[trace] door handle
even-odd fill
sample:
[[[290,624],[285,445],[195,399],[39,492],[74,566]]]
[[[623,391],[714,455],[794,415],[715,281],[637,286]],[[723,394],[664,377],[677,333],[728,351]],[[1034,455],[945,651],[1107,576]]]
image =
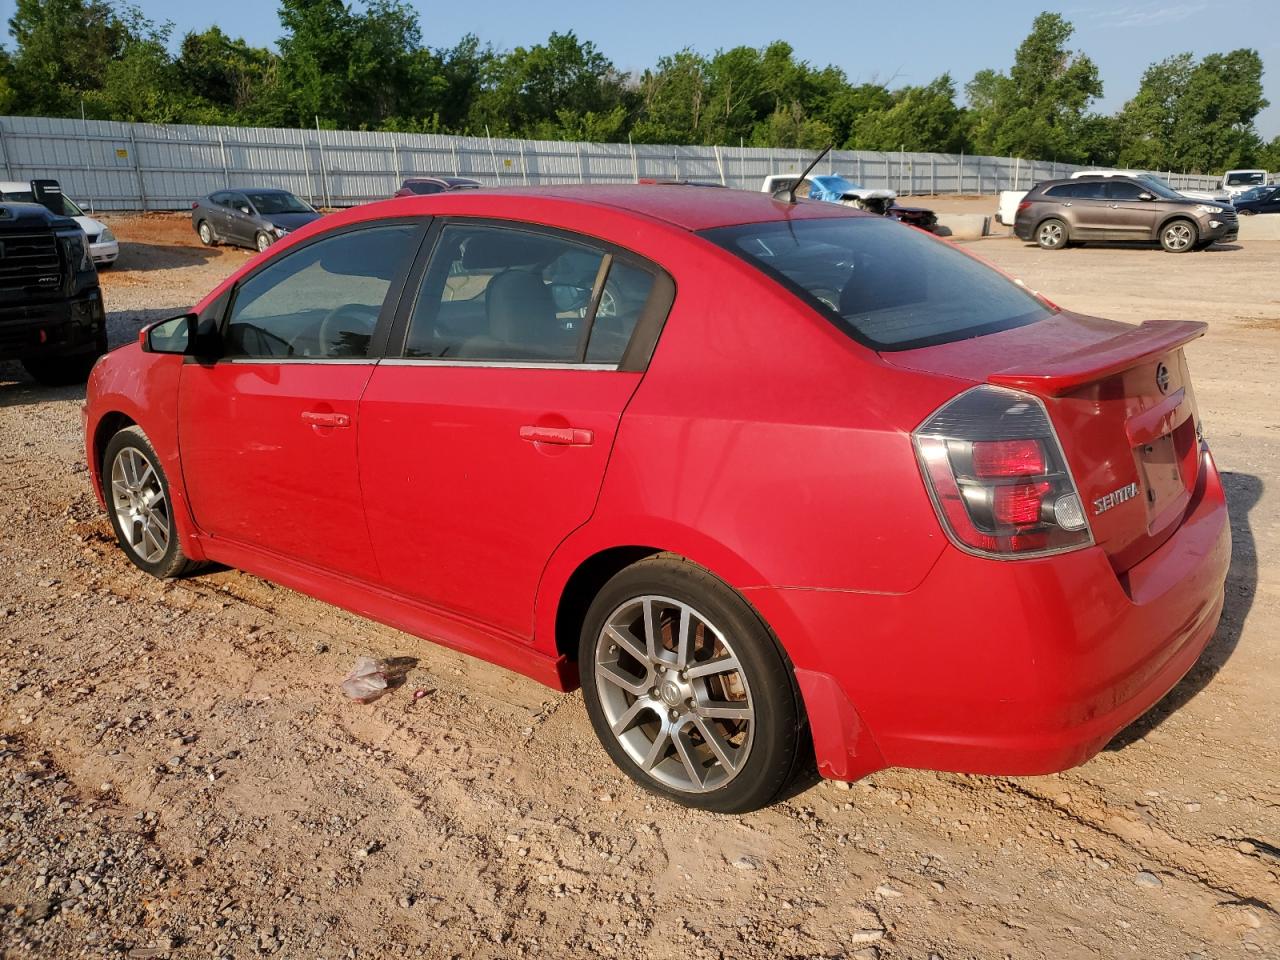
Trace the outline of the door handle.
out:
[[[316,427],[350,427],[350,416],[344,413],[309,411],[305,411],[300,415],[303,421]]]
[[[526,425],[520,427],[519,433],[520,438],[529,442],[576,446],[583,446],[592,445],[594,438],[593,431],[585,429],[566,427],[554,427]]]

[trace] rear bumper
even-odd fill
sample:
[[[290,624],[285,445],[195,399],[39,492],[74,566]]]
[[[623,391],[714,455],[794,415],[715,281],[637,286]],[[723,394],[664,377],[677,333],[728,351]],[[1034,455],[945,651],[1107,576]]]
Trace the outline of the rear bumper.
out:
[[[0,308],[0,359],[23,359],[74,354],[96,349],[105,349],[105,311],[99,287],[94,286],[73,298],[50,302]]]
[[[987,774],[1022,775],[1055,772],[1083,763],[1163,697],[1193,666],[1212,636],[1220,617],[1231,545],[1225,500],[1213,459],[1205,450],[1200,486],[1182,528],[1153,554],[1118,578],[1101,549],[1092,548],[1045,559],[1009,562],[981,559],[948,546],[925,582],[909,594],[892,596],[793,589],[747,591],[793,655],[823,775],[850,780],[887,765]]]

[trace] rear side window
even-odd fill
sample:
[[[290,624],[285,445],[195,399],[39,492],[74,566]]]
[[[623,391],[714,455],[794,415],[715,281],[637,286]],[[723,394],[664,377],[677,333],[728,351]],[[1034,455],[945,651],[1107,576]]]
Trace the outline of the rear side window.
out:
[[[367,357],[373,333],[393,278],[415,250],[416,224],[367,227],[328,237],[282,255],[238,286],[224,336],[224,358],[325,359]]]
[[[404,354],[408,357],[438,360],[618,364],[622,359],[638,321],[653,293],[654,275],[650,270],[622,259],[588,240],[505,226],[450,224],[442,229],[411,312]]]
[[[1035,322],[1053,313],[1038,298],[983,263],[914,229],[877,217],[844,217],[830,219],[759,223],[705,231],[704,236],[743,258],[815,306],[859,340],[876,349],[897,350],[959,340]]]
[[[1048,188],[1044,192],[1044,196],[1056,199],[1069,198],[1079,195],[1076,189],[1078,185],[1073,182],[1068,184],[1062,184]]]
[[[1107,182],[1098,180],[1096,181],[1081,181],[1073,185],[1074,187],[1073,197],[1077,199],[1105,199],[1107,195]]]

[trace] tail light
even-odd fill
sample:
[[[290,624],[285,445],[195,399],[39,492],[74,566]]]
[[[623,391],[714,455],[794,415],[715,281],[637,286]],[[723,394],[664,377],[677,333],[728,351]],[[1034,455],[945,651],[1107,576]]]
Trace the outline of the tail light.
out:
[[[199,201],[193,201],[191,204],[191,209],[194,210],[198,209],[199,205]]]
[[[1093,541],[1078,493],[1045,407],[1037,398],[1017,391],[986,385],[968,390],[941,407],[912,434],[923,474],[942,526],[955,544],[970,553],[1006,558],[1045,555],[1090,545]]]
[[[1017,210],[1021,211],[1022,210],[1029,209],[1032,205],[1031,201],[1025,201],[1025,200],[1018,203]]]

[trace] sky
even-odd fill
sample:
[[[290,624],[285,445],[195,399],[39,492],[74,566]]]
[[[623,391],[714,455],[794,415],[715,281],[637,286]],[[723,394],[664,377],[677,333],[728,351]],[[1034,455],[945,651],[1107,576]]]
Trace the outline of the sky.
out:
[[[1044,8],[1059,11],[1077,27],[1071,46],[1090,55],[1099,66],[1106,96],[1095,107],[1114,113],[1136,90],[1144,69],[1153,62],[1186,50],[1198,56],[1244,46],[1257,48],[1263,59],[1265,96],[1273,104],[1257,118],[1258,131],[1268,140],[1280,133],[1280,31],[1276,31],[1276,0],[1234,0],[1230,5],[1206,0],[1143,0],[1107,3],[1100,0],[1063,0],[1060,5],[1012,0],[908,0],[902,4],[848,0],[839,3],[795,5],[771,0],[647,0],[643,3],[614,0],[489,0],[483,3],[415,2],[427,46],[448,47],[469,32],[502,49],[541,42],[553,31],[571,31],[592,42],[623,71],[640,70],[686,45],[705,53],[737,45],[762,46],[776,38],[788,41],[803,60],[840,66],[854,82],[877,81],[893,86],[924,83],[949,71],[960,89],[981,68],[1007,69],[1034,16]],[[281,33],[275,0],[219,0],[215,3],[186,0],[132,0],[150,19],[174,22],[175,43],[186,31],[215,25],[256,45],[273,46]],[[0,15],[6,23],[14,8],[14,0],[0,0]]]

